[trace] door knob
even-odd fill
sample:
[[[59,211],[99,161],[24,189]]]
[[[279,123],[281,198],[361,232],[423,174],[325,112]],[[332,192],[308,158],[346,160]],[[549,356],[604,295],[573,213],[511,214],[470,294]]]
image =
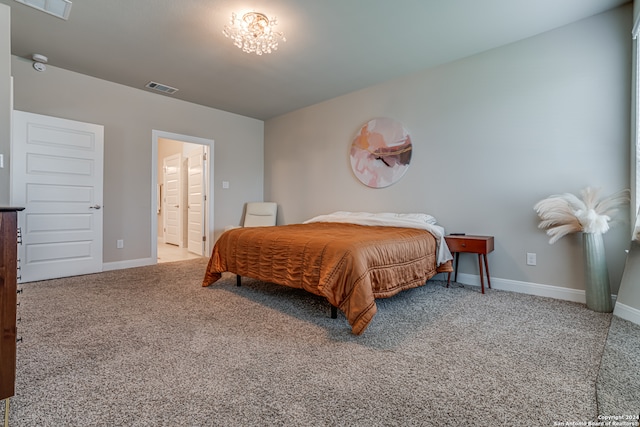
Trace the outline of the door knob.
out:
[[[174,205],[175,208],[179,208],[179,205]]]
[[[94,205],[89,207],[90,209],[94,209],[98,210],[101,209],[101,206],[97,204]]]

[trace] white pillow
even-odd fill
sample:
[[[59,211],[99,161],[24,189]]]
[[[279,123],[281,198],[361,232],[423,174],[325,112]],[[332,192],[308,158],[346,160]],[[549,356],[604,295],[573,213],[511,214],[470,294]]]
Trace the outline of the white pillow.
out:
[[[402,218],[413,219],[417,221],[421,221],[426,223],[429,224],[436,224],[436,219],[432,216],[428,214],[422,213],[408,213],[404,214],[398,214],[398,217]]]
[[[422,222],[429,224],[435,224],[437,223],[436,219],[432,216],[428,214],[422,213],[396,213],[386,212],[380,213],[358,212],[338,211],[331,214],[331,216],[348,217],[357,217],[361,218],[365,217],[382,218],[395,218],[406,219],[415,221]]]

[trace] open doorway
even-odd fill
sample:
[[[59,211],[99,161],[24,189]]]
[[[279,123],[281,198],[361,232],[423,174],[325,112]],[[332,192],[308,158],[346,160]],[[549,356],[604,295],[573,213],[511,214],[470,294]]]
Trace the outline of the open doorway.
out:
[[[213,198],[211,193],[213,172],[213,141],[200,138],[153,130],[152,160],[154,165],[152,180],[152,257],[157,263],[179,261],[207,256],[209,252],[210,237],[213,233]]]

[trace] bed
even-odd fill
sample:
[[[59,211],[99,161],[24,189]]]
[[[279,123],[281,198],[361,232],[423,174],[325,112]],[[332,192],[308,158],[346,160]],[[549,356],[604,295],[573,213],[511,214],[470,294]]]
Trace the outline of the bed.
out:
[[[236,228],[225,231],[214,245],[202,285],[206,287],[220,279],[225,272],[301,289],[326,298],[330,304],[343,312],[354,334],[359,335],[364,332],[377,311],[375,299],[390,297],[403,290],[421,286],[438,272],[452,272],[451,255],[444,238],[444,229],[428,214],[416,214],[336,212],[332,214],[317,216],[303,223],[280,226]]]

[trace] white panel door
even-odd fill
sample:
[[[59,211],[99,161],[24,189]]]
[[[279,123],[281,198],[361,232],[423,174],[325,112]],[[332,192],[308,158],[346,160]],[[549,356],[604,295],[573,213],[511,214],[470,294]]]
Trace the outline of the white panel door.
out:
[[[181,170],[182,154],[177,154],[163,158],[163,171],[164,173],[163,186],[165,190],[164,202],[164,229],[165,243],[181,246],[182,242],[182,230],[183,226],[182,219],[181,197],[182,193],[181,188],[182,183],[181,176]]]
[[[26,282],[93,273],[102,271],[103,229],[103,126],[18,111],[13,111],[12,166],[11,170],[12,184],[11,199],[13,205],[26,207],[20,215],[23,243],[19,248],[22,282]]]
[[[188,211],[187,209],[188,221],[187,229],[188,237],[188,251],[189,251],[201,256],[204,254],[204,244],[205,228],[204,230],[205,207],[204,160],[204,145],[193,150],[188,153]]]

